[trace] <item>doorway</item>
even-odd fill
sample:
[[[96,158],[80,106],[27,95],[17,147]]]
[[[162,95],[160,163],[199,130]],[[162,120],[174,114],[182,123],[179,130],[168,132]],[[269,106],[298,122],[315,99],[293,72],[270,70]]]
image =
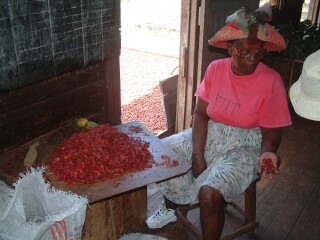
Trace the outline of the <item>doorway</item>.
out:
[[[160,81],[178,73],[179,59],[180,29],[180,10],[181,0],[121,0],[121,42],[120,69],[121,91],[121,109],[122,115],[121,119],[123,123],[137,120],[141,122],[150,130],[157,135],[166,129],[163,106],[160,91],[159,83]]]

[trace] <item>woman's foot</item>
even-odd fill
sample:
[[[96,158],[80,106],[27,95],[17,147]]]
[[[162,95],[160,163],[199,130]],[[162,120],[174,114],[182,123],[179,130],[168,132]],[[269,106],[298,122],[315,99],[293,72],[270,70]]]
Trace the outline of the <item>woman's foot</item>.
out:
[[[145,221],[149,228],[153,229],[157,228],[161,228],[171,222],[173,222],[177,221],[177,217],[175,216],[174,211],[173,209],[167,209],[165,203],[163,202],[159,210],[158,210]]]

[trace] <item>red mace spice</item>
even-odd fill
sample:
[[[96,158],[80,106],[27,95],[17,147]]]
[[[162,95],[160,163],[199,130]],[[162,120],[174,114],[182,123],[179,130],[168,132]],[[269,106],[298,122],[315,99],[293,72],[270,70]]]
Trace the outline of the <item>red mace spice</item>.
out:
[[[165,161],[161,163],[157,163],[157,166],[175,167],[179,165],[179,162],[177,160],[173,159],[172,159],[167,155],[161,155],[161,158]]]
[[[263,170],[267,172],[268,173],[273,173],[274,169],[273,163],[271,159],[269,158],[261,160],[263,161]]]
[[[151,168],[153,163],[155,162],[151,154],[148,149],[149,143],[143,141],[139,138],[131,138],[126,134],[119,131],[108,124],[104,124],[96,127],[85,130],[79,133],[74,133],[70,138],[63,141],[49,159],[48,164],[53,173],[61,180],[66,182],[68,186],[80,184],[88,184],[114,178],[129,172],[142,170],[147,168]]]
[[[135,134],[143,132],[143,129],[141,127],[137,126],[131,126],[129,127],[130,133],[135,133]]]

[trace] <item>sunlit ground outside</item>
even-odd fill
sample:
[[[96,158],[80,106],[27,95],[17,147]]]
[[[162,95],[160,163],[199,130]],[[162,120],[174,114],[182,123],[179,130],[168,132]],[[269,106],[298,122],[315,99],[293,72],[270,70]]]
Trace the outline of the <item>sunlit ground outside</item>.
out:
[[[159,81],[166,79],[170,77],[178,72],[179,59],[180,31],[180,16],[181,0],[121,0],[121,44],[122,44],[120,60],[121,100],[121,118],[122,122],[137,120],[143,123],[150,130],[156,134],[160,133],[166,129],[162,99],[160,92]]]
[[[121,29],[122,47],[171,56],[177,57],[179,56],[180,34],[180,18],[181,0],[121,0]]]

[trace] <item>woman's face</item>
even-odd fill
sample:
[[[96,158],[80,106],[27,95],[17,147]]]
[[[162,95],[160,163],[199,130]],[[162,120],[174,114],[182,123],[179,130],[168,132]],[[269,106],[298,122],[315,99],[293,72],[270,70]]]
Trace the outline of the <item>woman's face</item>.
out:
[[[256,68],[261,60],[264,56],[265,52],[265,49],[263,49],[263,42],[259,41],[254,44],[252,44],[248,45],[247,39],[240,39],[236,41],[233,44],[229,43],[228,47],[228,51],[230,55],[232,58],[232,64],[231,66],[234,73],[235,74],[240,76],[253,74]]]

